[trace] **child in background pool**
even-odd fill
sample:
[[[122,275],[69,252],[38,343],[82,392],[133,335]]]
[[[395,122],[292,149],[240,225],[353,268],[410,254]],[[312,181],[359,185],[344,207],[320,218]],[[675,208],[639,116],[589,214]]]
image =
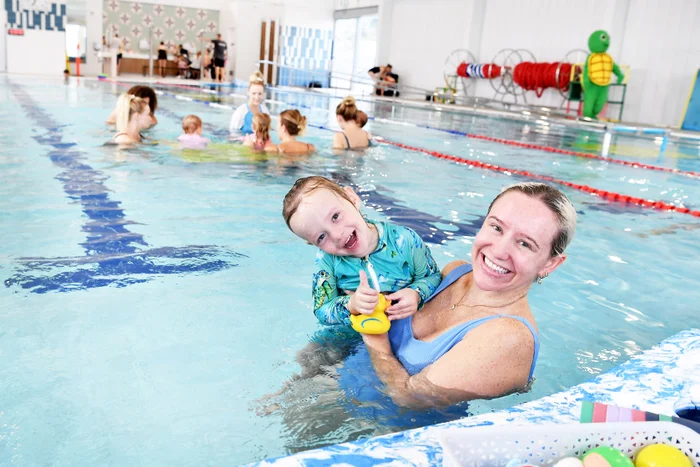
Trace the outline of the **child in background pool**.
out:
[[[248,135],[246,136],[243,144],[252,148],[257,151],[267,151],[276,150],[276,146],[272,144],[269,132],[271,125],[271,116],[265,113],[259,113],[253,116],[252,126],[253,134]]]
[[[210,141],[210,140],[202,136],[202,122],[200,118],[194,115],[188,115],[183,119],[182,126],[184,134],[178,137],[178,139],[183,149],[205,149]]]
[[[323,177],[313,176],[298,180],[285,197],[283,205],[283,216],[292,233],[320,248],[316,258],[317,269],[313,279],[314,313],[321,323],[328,325],[350,325],[350,314],[371,314],[378,302],[378,292],[369,286],[366,273],[369,267],[375,269],[381,291],[392,304],[386,311],[390,321],[410,316],[420,309],[427,298],[435,291],[441,280],[441,273],[429,249],[413,230],[386,222],[365,220],[360,212],[361,199],[349,186],[344,188]]]
[[[359,127],[362,128],[365,126],[368,121],[368,116],[364,111],[358,110],[356,120]]]

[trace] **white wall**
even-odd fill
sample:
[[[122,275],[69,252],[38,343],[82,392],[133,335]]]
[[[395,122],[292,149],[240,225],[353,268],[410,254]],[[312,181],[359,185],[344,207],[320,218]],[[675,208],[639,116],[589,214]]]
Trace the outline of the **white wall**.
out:
[[[103,31],[103,0],[86,0],[86,18],[84,19],[86,26],[86,42],[87,46],[86,55],[86,63],[81,66],[81,74],[89,76],[93,76],[102,73],[102,65],[98,59],[97,53],[94,49],[95,44],[101,48]]]
[[[4,7],[0,7],[0,68],[0,72],[6,72],[6,59],[5,52],[7,33],[7,13]]]
[[[399,74],[401,84],[429,88],[443,84],[442,72],[445,59],[453,49],[464,47],[465,37],[468,33],[468,26],[474,5],[474,0],[438,0],[427,2],[423,0],[393,0],[391,19],[390,44],[379,44],[378,59],[392,64],[394,72]]]
[[[6,36],[7,46],[7,71],[11,73],[21,73],[62,76],[65,66],[65,32],[53,31],[46,31],[35,29],[24,29],[24,36]]]
[[[654,0],[588,0],[585,5],[562,0],[431,0],[387,0],[383,6],[390,10],[391,30],[387,37],[381,35],[378,56],[382,62],[391,62],[404,84],[430,89],[442,85],[444,63],[450,51],[461,48],[469,49],[481,63],[489,63],[502,48],[524,48],[533,52],[538,62],[562,61],[566,53],[574,49],[587,49],[587,38],[596,29],[606,29],[612,37],[609,52],[618,64],[632,66],[624,114],[624,120],[673,125],[678,124],[694,72],[700,65],[700,4],[697,0],[676,0],[670,4],[662,4]],[[539,101],[531,92],[527,102],[558,106],[562,99],[557,91],[549,89]],[[492,98],[495,92],[488,83],[481,81],[470,89],[471,94]]]
[[[627,20],[622,53],[622,63],[631,65],[630,80],[626,101],[625,116],[627,120],[678,126],[684,109],[694,74],[700,66],[700,3],[696,0],[678,0],[673,3],[673,8],[648,0],[632,0]]]

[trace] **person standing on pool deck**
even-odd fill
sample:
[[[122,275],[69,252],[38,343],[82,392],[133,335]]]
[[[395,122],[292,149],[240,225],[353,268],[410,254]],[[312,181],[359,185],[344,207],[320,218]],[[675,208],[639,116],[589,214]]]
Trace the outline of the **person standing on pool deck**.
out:
[[[214,45],[214,61],[215,73],[214,80],[216,81],[223,82],[225,72],[224,68],[227,57],[227,46],[225,42],[221,38],[221,33],[217,34],[217,39],[212,41]]]
[[[162,40],[158,49],[158,59],[159,73],[162,77],[166,77],[167,59],[167,48]]]
[[[259,113],[270,113],[266,106],[262,103],[265,90],[262,72],[257,71],[250,76],[248,91],[249,102],[238,107],[232,116],[229,128],[230,133],[242,132],[245,135],[253,133],[253,117]]]

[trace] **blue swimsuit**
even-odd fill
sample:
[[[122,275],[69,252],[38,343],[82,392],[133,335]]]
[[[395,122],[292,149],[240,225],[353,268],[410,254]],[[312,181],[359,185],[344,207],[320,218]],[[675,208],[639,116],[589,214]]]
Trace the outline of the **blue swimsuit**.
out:
[[[528,381],[532,380],[539,351],[539,338],[531,324],[522,317],[511,315],[494,315],[466,322],[446,331],[432,341],[421,341],[414,338],[412,327],[412,316],[405,319],[394,321],[389,331],[389,337],[392,349],[395,355],[410,375],[415,375],[437,360],[463,339],[469,331],[490,320],[501,318],[510,318],[518,320],[527,326],[534,338],[534,354]],[[427,301],[433,298],[443,290],[463,276],[471,272],[473,268],[469,263],[456,268],[447,275]]]

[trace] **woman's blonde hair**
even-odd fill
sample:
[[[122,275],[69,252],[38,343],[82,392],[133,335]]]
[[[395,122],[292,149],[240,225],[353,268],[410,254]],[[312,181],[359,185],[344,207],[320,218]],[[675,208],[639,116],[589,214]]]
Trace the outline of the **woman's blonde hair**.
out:
[[[544,203],[557,218],[558,226],[558,231],[552,243],[550,252],[550,256],[554,257],[562,254],[568,245],[573,239],[576,230],[577,214],[574,207],[570,201],[562,192],[555,188],[543,183],[533,182],[523,182],[506,187],[492,202],[488,209],[487,216],[498,199],[510,192],[519,192],[528,196],[534,199],[538,199]]]
[[[307,120],[297,109],[289,109],[280,113],[280,123],[287,131],[292,136],[301,136],[306,128]]]
[[[269,114],[263,113],[257,113],[253,118],[252,127],[255,133],[256,137],[256,141],[260,143],[265,144],[270,141],[270,137],[269,132],[271,124],[271,118]]]
[[[292,230],[290,224],[291,218],[296,212],[304,196],[320,189],[326,189],[330,191],[338,197],[346,200],[352,204],[354,204],[347,192],[336,183],[324,177],[318,176],[312,176],[298,179],[286,195],[283,202],[283,217],[290,230]]]
[[[183,120],[182,125],[183,131],[187,134],[194,134],[198,129],[202,127],[202,122],[200,118],[194,115],[187,115]]]
[[[134,114],[140,114],[146,109],[150,110],[149,106],[144,99],[125,93],[118,98],[116,109],[116,128],[118,132],[125,132],[131,119]]]
[[[255,71],[257,72],[252,73],[249,78],[249,84],[248,88],[250,91],[250,88],[256,85],[263,86],[261,87],[265,88],[264,76],[263,75],[260,71]]]
[[[356,106],[356,102],[354,97],[348,96],[341,101],[336,108],[336,114],[342,117],[346,121],[355,121],[357,118],[358,110]]]

